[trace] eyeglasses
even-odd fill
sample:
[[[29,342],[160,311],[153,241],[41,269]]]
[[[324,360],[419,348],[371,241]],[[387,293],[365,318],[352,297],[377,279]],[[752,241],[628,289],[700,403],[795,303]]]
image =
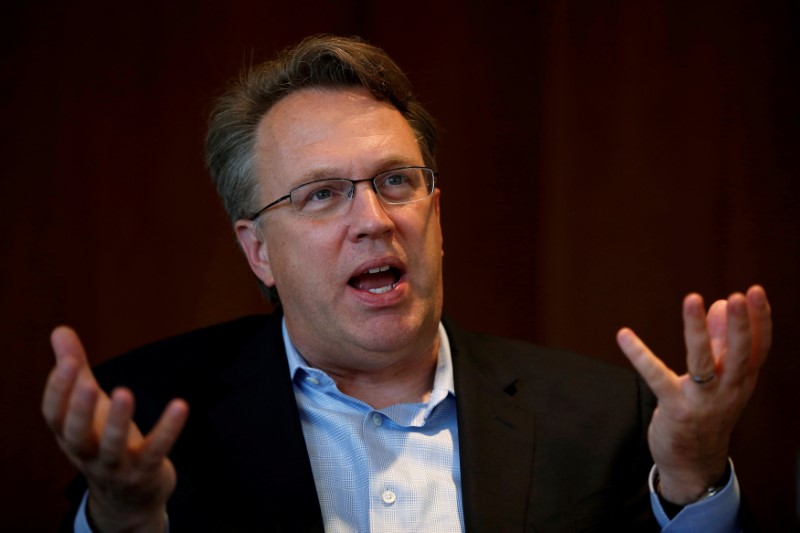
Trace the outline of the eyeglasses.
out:
[[[285,195],[270,203],[251,216],[249,220],[254,221],[266,211],[281,202],[287,200],[299,215],[314,218],[320,218],[341,213],[347,208],[354,196],[356,183],[371,182],[373,190],[383,203],[389,205],[407,204],[425,199],[432,194],[438,173],[427,167],[408,166],[385,171],[372,178],[355,180],[337,178],[316,180],[299,185]]]

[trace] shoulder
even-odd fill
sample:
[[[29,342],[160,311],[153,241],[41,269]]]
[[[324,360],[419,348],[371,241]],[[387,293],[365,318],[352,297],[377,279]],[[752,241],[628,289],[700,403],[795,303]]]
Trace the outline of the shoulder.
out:
[[[636,404],[653,405],[651,393],[633,370],[568,350],[544,347],[528,342],[479,333],[467,332],[446,319],[445,324],[453,353],[454,365],[470,365],[503,391],[512,391],[517,400],[532,404],[542,405],[544,399],[549,406],[559,405],[570,409],[579,407],[582,412],[591,413],[598,409],[607,409],[615,406]]]
[[[588,356],[576,353],[569,350],[541,346],[530,342],[480,333],[465,331],[451,321],[446,319],[444,323],[448,334],[452,350],[456,356],[466,358],[485,372],[497,374],[500,378],[504,373],[521,374],[530,377],[537,375],[545,375],[549,377],[600,376],[612,379],[628,380],[635,375],[631,370]]]
[[[523,414],[535,429],[534,479],[549,479],[552,486],[561,486],[565,472],[579,474],[579,481],[573,481],[571,488],[575,494],[584,494],[587,502],[594,502],[607,497],[616,498],[625,493],[634,494],[638,492],[652,464],[647,446],[647,429],[656,404],[654,395],[633,370],[561,349],[548,348],[517,340],[466,332],[446,321],[456,380],[456,400],[459,404],[461,421],[469,422],[475,411],[479,413],[485,398],[503,398],[494,405],[510,405],[510,411]],[[555,491],[550,495],[553,508],[563,495]],[[474,400],[473,387],[481,387],[480,400]],[[470,434],[478,436],[485,426],[481,425]]]
[[[278,375],[286,364],[285,356],[278,356],[283,349],[280,313],[250,316],[192,331],[142,346],[105,362],[93,369],[98,382],[108,392],[121,385],[130,389],[136,400],[135,419],[140,428],[146,431],[155,424],[167,403],[173,398],[180,397],[189,403],[195,418],[243,381],[256,379],[269,373]]]
[[[163,389],[173,395],[183,384],[192,383],[201,384],[235,368],[258,345],[262,351],[282,347],[280,315],[254,315],[202,328],[144,345],[100,364],[93,370],[99,381],[107,391],[119,385],[156,391]]]

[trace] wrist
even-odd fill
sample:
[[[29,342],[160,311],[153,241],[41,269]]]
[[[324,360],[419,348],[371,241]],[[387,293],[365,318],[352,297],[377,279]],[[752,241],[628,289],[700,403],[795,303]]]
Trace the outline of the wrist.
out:
[[[167,518],[165,506],[159,506],[153,509],[139,510],[113,508],[93,498],[90,490],[86,506],[86,517],[93,533],[97,533],[122,531],[133,533],[158,532],[167,531]]]
[[[731,474],[730,466],[727,461],[722,475],[710,477],[713,481],[709,483],[703,479],[686,477],[679,479],[664,475],[656,468],[653,482],[655,491],[661,501],[671,507],[676,507],[680,510],[684,506],[700,502],[716,495],[727,485]]]

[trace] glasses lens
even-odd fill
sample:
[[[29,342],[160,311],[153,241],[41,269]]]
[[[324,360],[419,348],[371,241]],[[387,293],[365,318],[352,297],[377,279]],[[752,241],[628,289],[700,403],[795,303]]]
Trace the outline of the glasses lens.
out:
[[[325,217],[342,212],[348,205],[354,191],[355,183],[367,180],[325,179],[311,182],[301,185],[291,191],[290,196],[291,205],[300,215],[310,217]],[[428,168],[413,167],[390,170],[380,174],[372,180],[379,197],[385,204],[401,204],[413,202],[427,198],[432,193],[434,185],[434,172]]]
[[[422,168],[402,168],[385,172],[377,176],[374,180],[375,186],[379,194],[384,201],[391,204],[399,204],[412,202],[426,198],[432,192],[433,178],[433,173],[430,169]]]
[[[292,190],[290,195],[292,205],[301,215],[314,217],[332,214],[346,205],[349,199],[348,197],[353,187],[353,183],[349,180],[335,179],[316,181],[304,184]]]

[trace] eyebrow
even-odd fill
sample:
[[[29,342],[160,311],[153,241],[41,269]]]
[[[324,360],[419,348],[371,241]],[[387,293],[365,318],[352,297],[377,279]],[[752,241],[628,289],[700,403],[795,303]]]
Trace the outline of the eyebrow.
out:
[[[326,166],[312,169],[306,173],[302,174],[296,182],[292,184],[292,188],[314,181],[326,179],[353,179],[351,171],[347,171],[342,167]],[[381,160],[374,168],[376,169],[367,179],[383,172],[397,168],[412,166],[424,166],[424,162],[420,163],[414,163],[415,158],[410,158],[403,156],[394,156]]]

